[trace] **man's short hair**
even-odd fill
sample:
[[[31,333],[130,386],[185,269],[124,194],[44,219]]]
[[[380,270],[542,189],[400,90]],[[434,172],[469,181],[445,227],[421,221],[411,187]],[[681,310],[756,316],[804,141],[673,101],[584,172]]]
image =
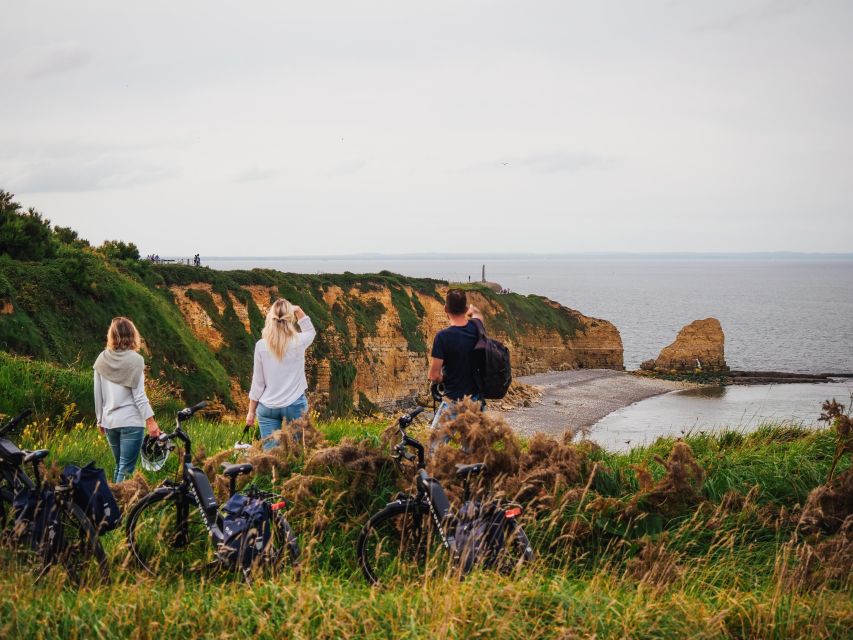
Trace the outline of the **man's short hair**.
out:
[[[458,289],[450,289],[447,294],[446,299],[446,309],[449,314],[457,316],[466,313],[468,309],[467,297],[465,291]]]

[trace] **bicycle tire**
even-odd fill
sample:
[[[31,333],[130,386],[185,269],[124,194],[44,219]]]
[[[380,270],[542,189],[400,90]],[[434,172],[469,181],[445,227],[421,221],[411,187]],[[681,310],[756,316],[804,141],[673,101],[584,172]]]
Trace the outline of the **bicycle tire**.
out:
[[[251,571],[257,570],[271,578],[288,564],[298,578],[300,574],[300,567],[299,563],[300,551],[298,540],[286,518],[280,513],[273,513],[271,517],[273,532],[263,552],[253,561]],[[232,567],[236,570],[240,567]]]
[[[12,521],[12,515],[14,494],[10,490],[1,484],[0,485],[0,530],[5,530]]]
[[[187,515],[179,522],[177,497],[181,494],[178,490],[169,492],[156,490],[141,499],[130,511],[125,529],[130,554],[138,565],[152,576],[159,576],[164,569],[182,572],[209,565],[214,561],[213,545],[209,544],[209,534],[201,512],[191,494],[184,494],[187,504]]]
[[[94,525],[84,511],[76,504],[70,503],[60,509],[61,526],[60,534],[48,552],[46,562],[53,565],[58,564],[64,567],[72,583],[76,585],[95,583],[108,583],[110,579],[110,572],[108,560]],[[91,562],[95,563],[94,573],[89,568]],[[69,544],[69,539],[78,541]]]
[[[487,563],[487,568],[493,569],[505,575],[509,575],[520,569],[521,565],[530,564],[534,560],[535,555],[529,540],[521,525],[514,519],[507,519],[505,524],[504,537],[504,543],[501,548]]]
[[[281,556],[276,559],[276,565],[280,567],[285,559],[288,561],[291,566],[295,567],[299,565],[300,550],[297,538],[286,518],[280,513],[276,513],[274,516],[275,525],[278,530],[280,539],[283,543],[283,549],[279,550],[277,555]]]
[[[361,531],[357,543],[358,563],[367,581],[375,585],[384,584],[395,578],[406,580],[421,577],[429,570],[431,559],[436,557],[440,542],[431,523],[431,514],[426,504],[410,500],[391,503],[371,517]]]

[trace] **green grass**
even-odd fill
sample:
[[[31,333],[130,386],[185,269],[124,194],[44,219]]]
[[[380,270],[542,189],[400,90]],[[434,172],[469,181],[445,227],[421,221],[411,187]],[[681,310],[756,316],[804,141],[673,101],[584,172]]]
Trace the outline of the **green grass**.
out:
[[[664,472],[654,456],[666,457],[674,442],[668,438],[624,454],[583,447],[589,466],[596,464],[604,471],[580,503],[554,497],[554,506],[524,521],[538,555],[534,567],[510,578],[479,571],[462,583],[443,575],[420,583],[394,584],[384,589],[370,589],[363,582],[355,562],[354,543],[363,521],[397,491],[392,476],[356,476],[344,468],[320,468],[311,493],[292,505],[288,514],[304,550],[303,576],[298,582],[290,572],[257,582],[250,590],[238,579],[198,575],[151,579],[121,565],[125,554],[120,530],[104,537],[115,573],[113,585],[76,591],[62,584],[58,571],[38,585],[31,578],[0,573],[0,637],[174,637],[178,636],[332,638],[506,637],[511,638],[669,638],[673,637],[816,638],[848,637],[853,615],[850,586],[828,584],[817,590],[784,589],[775,571],[792,536],[793,524],[779,516],[779,508],[794,510],[825,479],[834,449],[834,432],[767,425],[756,432],[690,436],[686,439],[707,476],[701,492],[702,504],[671,516],[640,519],[645,525],[624,526],[616,514],[639,491],[632,465],[646,465],[658,480]],[[22,446],[49,446],[52,460],[61,464],[95,460],[110,471],[112,463],[106,443],[93,427],[81,423],[61,435],[39,426],[28,426],[21,437]],[[385,426],[382,422],[338,420],[318,424],[330,445],[351,437],[382,456],[380,435]],[[240,424],[196,420],[187,426],[196,447],[210,453],[231,447],[243,430]],[[658,580],[636,573],[650,544],[660,545],[664,556],[651,568],[672,563],[673,572]],[[723,508],[724,496],[733,492],[750,497],[736,509]],[[572,523],[588,525],[588,531],[570,541],[563,535]],[[298,455],[291,466],[291,474],[305,472],[305,460]],[[166,471],[149,477],[153,482],[176,472],[174,460]],[[609,498],[611,509],[594,506]]]
[[[364,340],[377,334],[380,319],[388,311],[381,302],[363,294],[384,291],[390,292],[390,303],[399,319],[399,330],[411,352],[426,355],[431,337],[425,334],[422,322],[427,312],[418,295],[440,300],[439,289],[448,283],[437,280],[405,277],[385,271],[377,274],[294,274],[262,269],[224,272],[181,265],[152,265],[146,262],[110,259],[88,247],[64,244],[50,260],[27,262],[0,255],[0,303],[11,305],[12,312],[0,314],[0,351],[26,356],[66,368],[87,371],[104,344],[106,331],[112,318],[121,314],[134,320],[143,335],[150,374],[179,391],[187,403],[200,398],[217,398],[230,408],[237,406],[232,394],[232,380],[245,392],[250,384],[253,348],[263,325],[262,312],[244,287],[254,285],[266,286],[304,308],[319,330],[310,353],[308,379],[316,387],[324,360],[352,366],[368,357]],[[498,295],[488,289],[471,285],[490,300],[497,313],[488,319],[489,326],[516,339],[527,333],[550,329],[569,339],[582,327],[573,314],[538,296]],[[206,283],[221,300],[221,310],[209,292],[195,288],[186,294],[204,309],[224,343],[216,350],[195,336],[179,310],[169,287]],[[249,331],[238,317],[231,296],[247,307]],[[351,412],[353,397],[333,402],[332,411]],[[335,287],[341,290],[334,304],[329,306],[325,298]],[[80,396],[72,399],[84,410],[91,404]]]

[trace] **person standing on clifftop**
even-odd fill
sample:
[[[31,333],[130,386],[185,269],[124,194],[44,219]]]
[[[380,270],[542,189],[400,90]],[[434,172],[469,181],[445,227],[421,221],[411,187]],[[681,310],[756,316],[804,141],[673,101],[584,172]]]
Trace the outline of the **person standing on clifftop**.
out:
[[[445,397],[436,411],[432,424],[432,429],[437,427],[443,414],[452,410],[452,403],[468,397],[474,400],[481,400],[474,376],[473,350],[479,339],[478,328],[472,320],[484,321],[480,312],[474,305],[468,305],[466,293],[459,289],[451,289],[447,292],[445,309],[450,325],[436,334],[433,343],[428,378],[433,383],[443,383],[445,387]]]
[[[144,380],[144,359],[138,352],[142,342],[139,332],[132,321],[124,317],[116,317],[112,321],[108,331],[106,348],[94,362],[94,400],[98,428],[108,441],[116,463],[113,479],[116,483],[128,478],[133,474],[140,452],[146,427],[150,437],[160,436],[160,430],[145,391]]]
[[[305,372],[305,352],[316,336],[316,331],[310,319],[301,308],[284,299],[277,299],[268,311],[261,339],[255,345],[253,378],[249,394],[249,408],[246,418],[246,426],[254,426],[256,414],[265,449],[273,448],[279,443],[269,437],[287,424],[307,414],[308,406],[305,392],[308,387]]]

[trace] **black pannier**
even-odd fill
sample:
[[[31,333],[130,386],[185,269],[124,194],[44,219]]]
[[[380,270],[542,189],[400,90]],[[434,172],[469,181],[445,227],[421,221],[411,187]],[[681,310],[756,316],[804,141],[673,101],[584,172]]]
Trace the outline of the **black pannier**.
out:
[[[104,470],[95,466],[95,462],[91,462],[83,468],[73,465],[67,465],[63,471],[62,476],[63,482],[70,484],[73,489],[73,498],[76,505],[81,508],[93,524],[99,534],[114,530],[121,522],[121,512],[118,504],[107,482]]]
[[[13,507],[15,518],[14,531],[18,541],[30,544],[33,548],[38,549],[44,543],[50,545],[59,531],[59,510],[56,502],[54,489],[46,487],[41,490],[24,488],[16,493],[13,500]]]
[[[271,536],[272,508],[267,502],[259,498],[250,498],[241,494],[234,494],[223,507],[222,529],[223,540],[218,551],[218,557],[229,566],[247,568],[251,567],[267,550]]]
[[[477,565],[491,566],[505,545],[505,513],[499,501],[486,504],[475,501],[469,501],[463,504],[456,516],[457,520],[454,530],[454,540],[460,569],[463,575],[467,574]]]

